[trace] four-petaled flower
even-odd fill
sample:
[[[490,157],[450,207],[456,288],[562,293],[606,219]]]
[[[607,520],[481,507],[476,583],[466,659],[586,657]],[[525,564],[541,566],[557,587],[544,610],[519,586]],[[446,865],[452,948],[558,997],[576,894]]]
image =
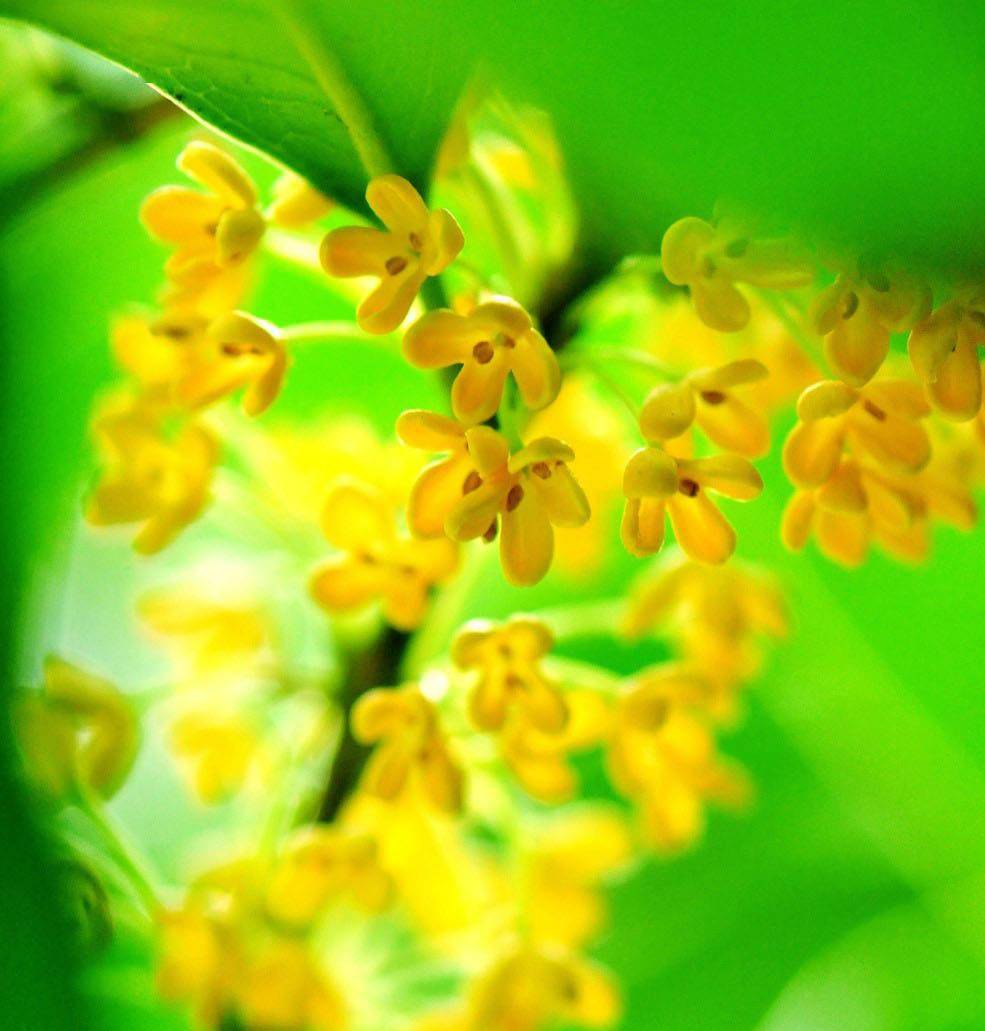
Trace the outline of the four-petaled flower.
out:
[[[421,286],[428,277],[440,274],[458,255],[464,244],[462,232],[452,215],[443,209],[431,212],[412,185],[398,175],[386,174],[372,179],[366,190],[367,203],[385,226],[385,230],[368,227],[344,227],[330,231],[323,240],[320,252],[321,262],[327,273],[337,277],[374,276],[380,283],[361,303],[357,311],[357,322],[367,333],[382,334],[392,332],[403,322]]]
[[[213,320],[189,359],[187,371],[176,385],[177,399],[188,407],[201,407],[212,403],[245,386],[242,405],[245,415],[256,416],[264,412],[280,393],[289,362],[289,357],[276,327],[242,312],[229,312]]]
[[[552,438],[538,438],[511,456],[507,442],[502,435],[485,425],[467,430],[466,439],[475,468],[463,485],[464,494],[449,513],[445,523],[446,534],[454,540],[465,541],[481,537],[491,541],[497,533],[497,522],[501,517],[500,555],[504,573],[510,582],[517,585],[530,585],[541,580],[550,567],[554,542],[553,527],[575,527],[584,525],[590,515],[589,503],[567,465],[576,457],[568,446]]]
[[[388,800],[394,800],[407,789],[419,790],[439,809],[453,813],[461,809],[463,792],[463,775],[450,752],[439,722],[437,710],[415,684],[395,689],[376,688],[364,694],[354,707],[351,718],[352,733],[359,742],[376,746],[363,774],[362,788],[370,794]]]
[[[750,315],[749,302],[735,284],[739,283],[767,289],[791,289],[808,285],[813,280],[814,270],[791,240],[778,238],[754,238],[742,226],[730,219],[722,219],[715,225],[697,217],[686,217],[669,226],[663,238],[661,252],[662,269],[668,280],[675,285],[688,286],[696,312],[709,327],[725,332],[738,331],[748,323]]]
[[[429,312],[414,323],[404,336],[403,349],[407,360],[419,368],[433,369],[458,364],[462,366],[452,386],[451,401],[454,414],[467,425],[483,422],[495,414],[501,402],[507,377],[512,372],[524,404],[531,410],[543,409],[556,398],[560,388],[561,374],[556,357],[544,337],[534,328],[530,316],[516,303],[504,301],[491,301],[478,305],[468,316],[444,309]]]
[[[717,564],[726,561],[735,550],[735,531],[706,493],[711,490],[737,500],[751,500],[761,493],[763,485],[760,476],[748,460],[738,455],[723,455],[694,459],[675,458],[658,447],[646,447],[634,453],[624,471],[623,490],[626,500],[621,531],[623,543],[631,554],[641,557],[658,552],[663,545],[665,534],[665,514],[669,516],[679,546],[691,557],[700,561]]]
[[[914,370],[923,383],[932,404],[945,416],[956,421],[970,420],[980,412],[982,403],[982,374],[978,357],[978,348],[985,343],[985,291],[969,292],[945,304],[914,327],[910,334],[908,348]]]
[[[337,484],[330,493],[323,510],[322,527],[325,536],[342,554],[322,564],[311,577],[311,591],[316,601],[331,612],[342,612],[360,608],[376,600],[382,601],[384,617],[395,627],[406,631],[415,628],[424,616],[431,588],[451,576],[457,566],[457,547],[448,539],[420,540],[398,534],[392,505],[381,491],[366,484],[346,480]]]
[[[891,333],[909,329],[926,317],[931,308],[931,295],[927,288],[909,277],[891,276],[881,271],[869,271],[864,275],[843,275],[816,296],[810,306],[810,319],[816,331],[824,337],[825,354],[835,373],[852,386],[861,387],[875,375],[888,355]]]
[[[752,358],[730,362],[723,366],[699,370],[686,376],[680,383],[661,384],[648,395],[641,412],[639,422],[644,437],[651,442],[660,442],[680,436],[696,423],[711,441],[723,449],[750,458],[760,457],[769,450],[769,427],[764,416],[750,407],[736,395],[735,389],[760,381],[770,375],[765,366]]]
[[[541,660],[553,646],[553,635],[543,622],[532,617],[512,616],[507,622],[498,625],[486,620],[471,620],[458,632],[451,646],[451,659],[459,669],[474,671],[477,678],[469,698],[469,711],[472,721],[479,729],[493,731],[501,730],[511,709],[519,710],[525,720],[544,733],[557,733],[564,729],[568,719],[568,708],[563,695],[541,670]]]
[[[193,422],[187,422],[171,437],[167,436],[163,411],[143,400],[126,397],[111,400],[94,419],[93,432],[102,450],[106,467],[88,502],[86,517],[94,526],[139,522],[144,523],[134,541],[135,550],[149,555],[160,550],[199,515],[209,499],[209,489],[217,453],[216,439],[205,428]]]
[[[152,235],[175,248],[164,269],[171,284],[166,300],[172,307],[192,307],[215,314],[234,306],[245,283],[238,270],[255,251],[265,231],[266,222],[257,209],[257,193],[252,180],[233,158],[211,143],[195,140],[183,150],[178,159],[178,168],[209,192],[203,192],[183,186],[164,186],[149,195],[142,206],[141,219]]]
[[[846,442],[850,443],[858,457],[866,457],[888,473],[916,473],[928,462],[931,451],[930,440],[920,422],[930,411],[919,385],[905,380],[887,379],[872,383],[859,390],[835,380],[818,382],[807,388],[798,400],[797,411],[800,420],[788,437],[783,450],[784,467],[792,482],[799,487],[819,487],[833,477],[841,462]]]

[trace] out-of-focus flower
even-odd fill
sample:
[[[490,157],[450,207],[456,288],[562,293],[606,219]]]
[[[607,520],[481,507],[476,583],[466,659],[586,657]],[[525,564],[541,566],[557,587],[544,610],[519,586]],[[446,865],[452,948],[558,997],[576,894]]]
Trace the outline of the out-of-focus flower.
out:
[[[449,750],[440,725],[436,708],[414,684],[398,689],[374,689],[361,697],[352,712],[352,733],[359,742],[376,746],[363,776],[362,787],[368,793],[387,800],[396,800],[406,789],[419,790],[438,808],[448,812],[457,812],[462,805],[463,777]]]
[[[544,733],[557,733],[564,729],[568,719],[568,711],[563,695],[541,669],[541,659],[551,650],[554,636],[543,622],[532,617],[514,616],[499,626],[487,620],[475,620],[465,624],[452,642],[451,659],[459,669],[475,672],[476,680],[469,697],[469,710],[472,721],[479,729],[494,731],[501,730],[512,707],[520,710],[525,720]]]
[[[183,772],[194,795],[204,804],[215,804],[225,801],[242,789],[262,754],[262,741],[256,729],[245,714],[231,705],[218,705],[207,700],[199,700],[197,704],[185,704],[170,726],[168,741],[179,768]]]
[[[550,566],[553,554],[554,526],[582,526],[591,516],[588,501],[568,466],[576,455],[568,446],[549,437],[534,440],[512,455],[504,437],[488,427],[478,426],[467,431],[466,440],[475,469],[464,485],[465,493],[448,515],[444,528],[452,539],[463,541],[479,538],[494,539],[501,518],[500,555],[504,573],[509,581],[517,585],[531,585],[543,578]]]
[[[378,278],[379,284],[362,302],[357,311],[357,322],[367,333],[382,334],[392,332],[404,321],[421,286],[428,277],[438,275],[456,258],[465,243],[460,228],[451,214],[443,209],[431,212],[412,185],[400,176],[389,174],[372,179],[366,191],[367,203],[386,228],[382,230],[368,227],[345,227],[330,231],[323,240],[320,253],[322,265],[329,275],[343,278],[369,276]]]
[[[134,540],[134,548],[145,555],[157,552],[173,540],[183,529],[197,518],[209,500],[209,489],[217,453],[215,438],[204,427],[192,421],[184,421],[172,436],[167,435],[165,413],[145,398],[122,395],[108,399],[98,410],[91,427],[103,456],[104,470],[88,501],[86,516],[90,523],[99,526],[132,523],[143,523]]]
[[[311,592],[316,601],[330,612],[343,612],[361,608],[374,601],[381,601],[386,619],[396,628],[408,630],[418,625],[425,614],[430,588],[452,576],[458,563],[457,548],[447,539],[421,540],[397,534],[394,511],[384,494],[368,485],[344,480],[332,489],[326,501],[322,518],[322,529],[328,541],[340,550],[340,555],[321,564],[312,575]]]
[[[429,312],[416,321],[404,336],[403,349],[408,361],[421,368],[434,369],[458,364],[462,366],[453,383],[451,400],[454,413],[463,423],[471,425],[485,421],[495,414],[501,402],[507,377],[512,373],[524,404],[531,410],[542,409],[556,399],[561,383],[561,374],[556,357],[545,339],[534,327],[529,315],[514,302],[492,301],[477,306],[469,315],[463,315],[444,309]]]
[[[229,155],[211,143],[195,140],[180,153],[177,164],[180,169],[208,192],[177,186],[165,186],[148,195],[141,210],[141,219],[151,234],[175,249],[164,268],[170,285],[164,299],[168,307],[193,310],[211,316],[234,307],[242,295],[245,282],[241,272],[262,239],[266,226],[263,216],[258,212],[256,187],[241,166]]]
[[[733,805],[742,804],[748,793],[748,784],[738,770],[723,763],[717,755],[714,737],[706,724],[689,710],[701,701],[703,681],[682,668],[648,670],[630,685],[620,701],[608,756],[609,769],[614,785],[639,805],[646,837],[657,848],[668,851],[678,850],[693,844],[703,832],[705,803],[711,801]]]
[[[273,918],[282,924],[299,927],[309,926],[317,919],[328,902],[336,898],[346,898],[370,913],[384,908],[390,899],[392,890],[391,878],[380,866],[377,843],[371,834],[341,826],[316,825],[300,828],[290,835],[272,869],[266,888],[266,908]]]
[[[632,845],[624,816],[614,809],[597,805],[572,808],[558,814],[540,829],[525,857],[524,874],[524,911],[531,938],[536,941],[569,948],[580,947],[599,931],[605,921],[605,907],[599,890],[604,880],[625,865],[631,856]]]
[[[724,566],[711,566],[677,557],[641,577],[633,587],[622,622],[622,631],[633,639],[649,633],[671,642],[687,667],[708,684],[702,700],[692,702],[717,719],[729,719],[735,715],[736,688],[758,672],[762,660],[760,638],[785,636],[788,628],[787,605],[777,584],[760,572],[735,561]]]
[[[784,468],[793,483],[800,487],[816,487],[825,484],[836,474],[847,442],[858,457],[867,459],[888,473],[911,473],[919,471],[929,460],[931,450],[929,437],[920,422],[930,410],[918,385],[904,380],[884,379],[856,389],[838,381],[821,381],[804,390],[796,406],[799,420],[785,442],[783,453]]]
[[[106,797],[113,795],[123,783],[135,760],[139,743],[139,730],[135,713],[131,705],[115,685],[60,658],[51,656],[45,659],[42,688],[19,699],[16,710],[16,723],[27,774],[45,793],[55,799],[64,799],[76,784]]]
[[[642,433],[649,441],[660,442],[678,437],[696,423],[709,439],[720,448],[748,458],[760,457],[769,450],[769,427],[764,416],[745,403],[735,391],[766,378],[769,374],[765,366],[753,359],[742,359],[717,367],[698,370],[686,376],[681,382],[662,384],[651,391],[642,408],[639,422]]]
[[[812,300],[809,316],[815,330],[824,337],[825,354],[835,373],[848,384],[858,388],[864,386],[881,367],[888,353],[891,333],[910,329],[929,314],[932,301],[929,289],[909,276],[889,275],[881,271],[870,271],[866,274],[842,275]]]
[[[985,291],[966,291],[959,297],[943,305],[912,328],[908,345],[910,358],[915,372],[925,386],[929,399],[936,409],[948,418],[958,421],[972,420],[980,412],[982,400],[982,373],[978,357],[978,347],[985,343]]]
[[[661,255],[663,273],[672,284],[689,287],[695,310],[708,326],[726,332],[742,329],[749,322],[750,312],[749,302],[735,284],[745,284],[766,289],[792,289],[808,285],[814,279],[814,269],[792,240],[777,238],[755,238],[746,227],[731,219],[721,219],[714,225],[696,217],[686,217],[670,226],[663,237]]]
[[[328,214],[334,207],[334,202],[312,186],[307,180],[293,172],[288,171],[282,174],[275,182],[273,188],[274,198],[266,212],[267,220],[283,229],[303,229]]]
[[[735,531],[708,496],[708,490],[739,500],[750,500],[761,494],[763,483],[750,461],[737,455],[721,455],[696,459],[677,459],[658,447],[646,447],[634,453],[624,471],[623,491],[626,499],[621,531],[623,543],[631,554],[641,557],[658,552],[663,545],[665,533],[665,516],[669,516],[679,546],[691,557],[699,561],[717,564],[726,561],[734,551],[736,543]]]
[[[566,950],[534,945],[526,941],[513,944],[470,984],[464,1005],[450,1012],[432,1015],[415,1025],[414,1031],[536,1031],[557,1021],[589,1028],[606,1028],[614,1025],[621,1013],[621,1003],[613,981],[604,969]]]

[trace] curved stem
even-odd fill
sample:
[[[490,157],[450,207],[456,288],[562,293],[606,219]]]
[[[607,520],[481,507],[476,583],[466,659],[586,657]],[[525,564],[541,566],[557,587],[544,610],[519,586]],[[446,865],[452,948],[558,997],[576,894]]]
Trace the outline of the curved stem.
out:
[[[304,13],[301,0],[272,0],[271,9],[280,16],[296,48],[308,64],[319,86],[324,92],[347,132],[355,150],[367,174],[371,178],[394,170],[394,164],[374,127],[372,117],[362,98],[349,81],[341,65],[333,54],[311,30]]]

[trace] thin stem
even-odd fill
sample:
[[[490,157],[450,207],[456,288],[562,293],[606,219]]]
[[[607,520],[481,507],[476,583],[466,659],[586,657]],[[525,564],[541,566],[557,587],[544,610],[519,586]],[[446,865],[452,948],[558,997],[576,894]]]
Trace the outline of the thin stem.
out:
[[[374,126],[372,117],[362,98],[349,81],[340,63],[317,35],[313,33],[303,10],[302,0],[272,0],[271,7],[275,14],[279,14],[296,48],[309,65],[314,76],[346,130],[364,168],[370,178],[393,171],[395,166]]]
[[[388,345],[393,343],[389,335],[382,336],[367,334],[355,322],[341,321],[315,321],[281,328],[281,337],[287,342],[294,344],[299,343],[337,340],[357,340],[364,343]]]
[[[109,812],[102,800],[90,792],[80,787],[76,801],[79,808],[100,832],[108,853],[127,877],[148,913],[152,915],[162,908],[158,889],[155,885],[156,878],[149,871],[145,860],[126,839],[123,832]]]
[[[633,365],[658,374],[667,380],[676,382],[681,379],[681,374],[645,351],[635,349],[608,347],[590,347],[590,355],[592,359],[599,359]],[[579,352],[575,351],[569,351],[566,357],[576,363]]]
[[[565,366],[580,365],[586,369],[616,397],[620,400],[632,418],[635,424],[639,419],[639,411],[636,402],[617,380],[613,377],[601,366],[583,352],[578,354],[576,362],[564,361]]]
[[[625,600],[620,598],[608,598],[562,605],[554,608],[536,610],[533,615],[548,625],[557,640],[561,640],[594,635],[614,628],[618,623],[625,607]]]
[[[777,296],[770,291],[756,290],[757,294],[776,316],[798,344],[806,351],[808,355],[822,370],[826,364],[816,340],[812,339],[803,325],[791,315],[783,298]]]

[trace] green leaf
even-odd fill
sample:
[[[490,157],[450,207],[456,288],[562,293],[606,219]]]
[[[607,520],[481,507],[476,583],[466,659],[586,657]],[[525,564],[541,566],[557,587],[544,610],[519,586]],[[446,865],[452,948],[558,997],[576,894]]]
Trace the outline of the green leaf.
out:
[[[908,5],[904,17],[893,0],[840,0],[808,6],[757,0],[728,8],[662,1],[614,7],[588,0],[505,5],[498,0],[335,3],[315,0],[0,0],[0,13],[38,22],[130,67],[211,124],[279,159],[346,203],[358,202],[367,176],[343,124],[366,115],[398,171],[423,184],[456,99],[479,64],[487,67],[515,99],[536,102],[553,115],[581,207],[589,258],[599,265],[631,251],[654,251],[667,222],[686,213],[706,213],[720,196],[797,221],[854,249],[897,247],[921,262],[968,268],[985,258],[985,208],[980,170],[985,152],[985,97],[979,56],[968,41],[983,37],[985,10],[978,4],[941,5],[924,0]],[[337,78],[341,71],[359,100],[349,104]]]

